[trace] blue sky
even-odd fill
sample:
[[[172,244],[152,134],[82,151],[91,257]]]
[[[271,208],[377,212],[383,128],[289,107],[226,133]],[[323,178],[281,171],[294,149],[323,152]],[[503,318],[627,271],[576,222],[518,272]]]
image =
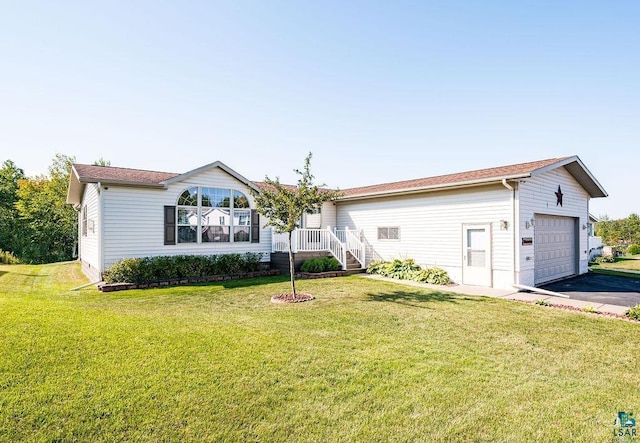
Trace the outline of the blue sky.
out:
[[[219,160],[251,179],[262,179],[265,174],[290,182],[308,151],[314,152],[313,169],[318,181],[341,188],[450,173],[533,160],[577,154],[610,194],[609,198],[592,200],[591,213],[619,218],[640,210],[637,186],[640,132],[640,2],[544,1],[351,2],[313,1],[64,2],[2,1],[0,19],[0,161],[10,159],[31,174],[45,171],[56,152],[75,156],[80,163],[90,163],[102,157],[116,166],[182,172]]]

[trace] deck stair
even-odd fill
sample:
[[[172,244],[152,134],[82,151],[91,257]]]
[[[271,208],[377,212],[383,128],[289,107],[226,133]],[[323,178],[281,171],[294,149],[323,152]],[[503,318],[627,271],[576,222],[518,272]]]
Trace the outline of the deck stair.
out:
[[[346,270],[348,274],[354,274],[363,273],[366,271],[365,270],[357,259],[349,252],[347,252],[346,256],[347,254]]]
[[[361,232],[357,230],[351,230],[347,228],[339,231],[328,227],[324,229],[296,229],[292,234],[292,243],[291,248],[294,253],[303,252],[327,252],[337,259],[340,263],[343,270],[347,270],[350,274],[363,272],[365,268],[364,252],[365,250]],[[289,248],[289,243],[288,234],[272,232],[272,252],[287,252]]]

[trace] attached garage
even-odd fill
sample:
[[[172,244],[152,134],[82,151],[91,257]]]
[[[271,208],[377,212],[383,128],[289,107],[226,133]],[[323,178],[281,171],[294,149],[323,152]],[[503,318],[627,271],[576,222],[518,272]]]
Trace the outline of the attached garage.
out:
[[[425,267],[436,266],[445,269],[453,281],[467,284],[512,289],[513,285],[534,286],[588,272],[588,244],[589,202],[591,198],[606,197],[606,192],[577,156],[573,156],[434,177],[347,189],[334,207],[336,211],[335,227],[359,231],[366,244],[366,262],[408,257]],[[381,236],[378,232],[392,229],[397,234],[393,237]]]
[[[534,237],[535,261],[535,284],[539,285],[547,282],[575,275],[579,272],[578,267],[576,226],[577,218],[559,216],[536,214],[535,219]]]

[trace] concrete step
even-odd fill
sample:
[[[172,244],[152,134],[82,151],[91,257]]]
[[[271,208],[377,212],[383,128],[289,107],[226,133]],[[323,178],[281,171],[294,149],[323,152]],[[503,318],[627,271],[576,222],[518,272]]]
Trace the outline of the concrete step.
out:
[[[347,275],[351,275],[364,273],[367,271],[364,269],[359,268],[357,269],[347,269],[346,271]]]

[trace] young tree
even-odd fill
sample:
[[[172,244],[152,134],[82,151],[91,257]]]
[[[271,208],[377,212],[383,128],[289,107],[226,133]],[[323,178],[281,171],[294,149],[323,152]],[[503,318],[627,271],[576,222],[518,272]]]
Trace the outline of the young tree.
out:
[[[294,257],[292,249],[292,232],[299,227],[299,223],[303,215],[321,206],[324,202],[334,200],[340,196],[339,191],[324,189],[322,185],[313,184],[314,177],[309,169],[312,155],[311,151],[306,157],[303,170],[293,169],[299,177],[296,187],[282,185],[277,177],[273,180],[266,176],[265,181],[267,186],[259,193],[253,193],[256,203],[258,212],[268,219],[267,226],[272,226],[277,233],[287,233],[289,242],[288,253],[292,295],[296,299]]]

